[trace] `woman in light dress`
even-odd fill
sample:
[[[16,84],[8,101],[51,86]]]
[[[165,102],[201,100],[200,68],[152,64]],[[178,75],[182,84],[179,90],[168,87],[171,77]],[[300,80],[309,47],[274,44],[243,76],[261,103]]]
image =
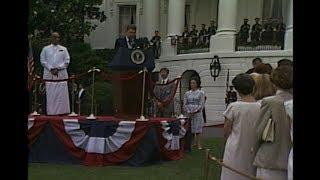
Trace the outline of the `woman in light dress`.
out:
[[[292,90],[292,78],[293,72],[292,67],[286,66],[280,66],[273,71],[270,77],[271,82],[276,86],[277,90],[276,95],[268,97],[262,99],[259,119],[257,121],[256,125],[257,149],[253,165],[257,168],[256,176],[265,180],[286,180],[288,177],[287,173],[288,163],[288,158],[292,144],[290,134],[290,129],[291,123],[290,119],[285,111],[284,102],[292,99],[291,88]]]
[[[198,78],[191,78],[189,82],[189,91],[186,92],[184,96],[184,102],[183,100],[184,106],[184,111],[186,112],[186,116],[190,118],[191,122],[191,132],[195,135],[194,142],[195,140],[194,146],[198,146],[198,149],[202,149],[201,142],[201,136],[204,124],[203,114],[203,110],[205,101],[205,96],[204,91],[200,90],[200,86],[201,82]]]
[[[293,144],[293,100],[289,100],[289,101],[284,102],[284,104],[286,112],[290,118],[291,122],[290,134],[291,136],[291,141]],[[293,180],[293,147],[292,147],[289,154],[288,163],[288,180]]]
[[[230,166],[247,174],[254,176],[256,172],[255,168],[252,164],[254,159],[254,150],[256,139],[254,126],[256,121],[259,117],[260,109],[260,103],[257,103],[255,99],[252,94],[255,83],[252,77],[248,74],[238,74],[232,81],[232,83],[239,94],[241,101],[234,102],[228,105],[227,110],[223,113],[225,117],[224,131],[224,135],[227,139],[224,152],[223,161],[225,164]],[[221,180],[247,180],[248,178],[240,175],[226,168],[222,167],[221,176]]]

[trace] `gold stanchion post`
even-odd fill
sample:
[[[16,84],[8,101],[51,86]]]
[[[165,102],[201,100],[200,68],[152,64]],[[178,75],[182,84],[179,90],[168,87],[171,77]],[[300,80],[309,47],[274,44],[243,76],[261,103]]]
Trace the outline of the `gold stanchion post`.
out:
[[[91,107],[91,114],[86,118],[89,119],[96,119],[96,118],[93,113],[94,109],[94,104],[93,106],[94,100],[94,84],[95,86],[94,82],[95,83],[94,79],[95,81],[95,72],[100,72],[100,69],[97,69],[94,67],[88,71],[88,73],[92,72],[92,82],[93,80],[92,85],[92,92]]]
[[[179,97],[180,101],[179,99],[180,103],[180,116],[179,114],[178,119],[185,119],[186,118],[183,114],[183,107],[182,94],[181,79],[180,79],[179,86]],[[181,76],[180,76],[177,78],[181,78]]]
[[[145,94],[145,80],[147,69],[148,68],[144,67],[143,72],[143,81],[142,96],[142,102],[141,111],[141,115],[139,119],[136,119],[136,121],[147,121],[149,120],[144,117],[144,106],[145,100],[144,102],[145,96],[144,98]]]
[[[205,155],[204,166],[203,176],[203,180],[208,180],[209,168],[209,164],[208,160],[209,162],[209,157],[210,149],[206,149]]]

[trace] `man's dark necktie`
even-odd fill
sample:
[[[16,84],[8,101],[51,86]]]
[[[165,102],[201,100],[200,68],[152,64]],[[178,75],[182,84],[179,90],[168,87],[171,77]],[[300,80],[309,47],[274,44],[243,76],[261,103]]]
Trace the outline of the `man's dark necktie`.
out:
[[[130,37],[128,41],[130,46],[132,49],[132,39]]]

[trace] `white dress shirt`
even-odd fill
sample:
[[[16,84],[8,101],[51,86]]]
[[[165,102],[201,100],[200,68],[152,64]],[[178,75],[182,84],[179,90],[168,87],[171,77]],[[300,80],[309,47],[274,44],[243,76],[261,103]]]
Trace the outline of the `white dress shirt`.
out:
[[[40,60],[41,64],[44,68],[43,77],[45,79],[64,79],[68,78],[67,68],[70,62],[70,58],[69,54],[67,50],[64,46],[51,44],[49,45],[44,47],[40,55]],[[54,68],[58,68],[58,77],[51,74],[50,70]]]
[[[164,79],[162,79],[161,82],[161,84],[166,84],[168,82],[168,78]]]
[[[131,49],[132,49],[132,41],[130,45],[129,40],[129,39],[126,35],[126,40],[128,48]]]

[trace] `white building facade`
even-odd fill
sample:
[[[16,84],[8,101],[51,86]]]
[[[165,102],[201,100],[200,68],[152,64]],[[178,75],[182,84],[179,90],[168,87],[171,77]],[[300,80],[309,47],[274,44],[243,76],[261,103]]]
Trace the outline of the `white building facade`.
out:
[[[221,113],[226,109],[224,99],[225,97],[227,68],[230,72],[230,84],[233,77],[239,73],[247,71],[251,66],[252,59],[259,56],[265,63],[269,63],[275,68],[277,61],[284,58],[292,60],[293,56],[293,4],[292,0],[105,0],[101,7],[107,17],[106,21],[102,23],[95,22],[98,26],[96,30],[85,40],[95,49],[112,49],[117,38],[125,32],[126,25],[131,24],[137,24],[137,36],[151,38],[155,30],[159,30],[162,38],[162,47],[160,59],[156,60],[156,71],[163,67],[167,67],[170,71],[170,79],[182,75],[182,93],[186,92],[187,82],[190,74],[195,73],[200,76],[202,88],[206,93],[207,99],[206,103],[207,125],[214,125],[224,123],[224,118]],[[244,18],[248,18],[252,26],[256,17],[263,19],[277,13],[282,16],[286,25],[285,41],[283,50],[247,51],[236,51],[235,43],[236,35],[242,24]],[[177,54],[177,46],[171,44],[171,36],[181,35],[185,25],[190,27],[193,23],[199,28],[201,24],[206,24],[208,27],[211,19],[217,21],[217,33],[210,38],[210,51],[205,53],[183,54]],[[215,55],[219,56],[221,65],[221,71],[219,77],[214,81],[210,74],[209,65]],[[176,102],[178,102],[179,94],[177,94]]]

